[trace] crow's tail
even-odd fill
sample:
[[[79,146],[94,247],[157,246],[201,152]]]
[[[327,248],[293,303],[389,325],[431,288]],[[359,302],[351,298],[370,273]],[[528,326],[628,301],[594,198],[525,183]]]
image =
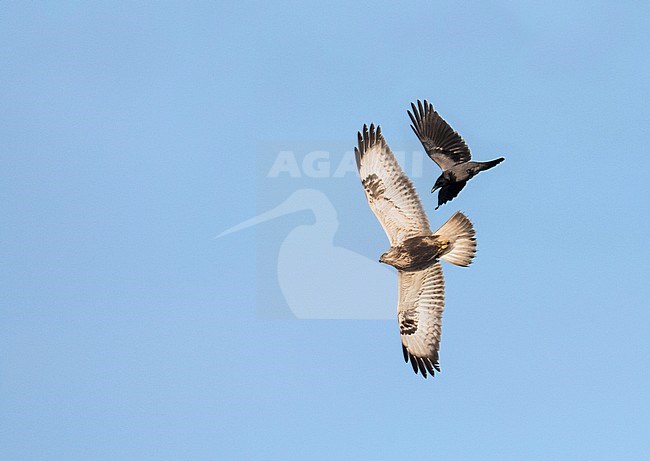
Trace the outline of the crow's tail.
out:
[[[492,168],[505,160],[506,159],[502,157],[500,158],[486,162],[480,162],[481,167],[480,171],[484,171],[489,169]]]

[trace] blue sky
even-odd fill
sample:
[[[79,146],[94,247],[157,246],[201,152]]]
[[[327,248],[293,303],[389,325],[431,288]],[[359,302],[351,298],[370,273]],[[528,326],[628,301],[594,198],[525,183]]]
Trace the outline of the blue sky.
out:
[[[650,122],[650,7],[642,2],[418,2],[319,2],[241,2],[231,5],[212,3],[1,3],[0,8],[0,236],[0,459],[481,459],[647,459],[650,454],[649,297],[650,157],[647,145]],[[427,97],[464,137],[478,160],[507,156],[506,162],[476,178],[459,197],[434,213],[434,198],[428,192],[438,172],[429,162],[414,180],[434,227],[459,208],[474,220],[480,249],[475,264],[466,270],[445,265],[447,296],[439,375],[425,381],[402,362],[396,320],[298,320],[281,290],[279,255],[292,231],[318,222],[306,209],[215,239],[216,234],[281,204],[293,191],[308,188],[326,194],[338,214],[333,246],[375,261],[388,245],[354,175],[269,179],[265,173],[279,151],[330,151],[333,165],[352,147],[362,123],[381,123],[390,146],[410,153],[418,148],[405,114],[410,101]],[[366,274],[349,299],[355,301],[382,290]],[[376,309],[393,311],[396,300],[390,297]],[[311,288],[319,299],[334,290]]]

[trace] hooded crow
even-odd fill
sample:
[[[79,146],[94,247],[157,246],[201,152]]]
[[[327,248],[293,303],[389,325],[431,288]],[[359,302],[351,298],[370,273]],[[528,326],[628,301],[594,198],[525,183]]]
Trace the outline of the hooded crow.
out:
[[[433,105],[424,100],[424,105],[418,99],[417,106],[411,102],[413,112],[407,111],[412,123],[411,127],[422,144],[429,157],[442,169],[442,173],[437,179],[431,191],[432,193],[439,189],[438,202],[436,209],[457,196],[469,180],[480,172],[492,168],[506,159],[502,157],[488,162],[479,162],[471,161],[471,154],[469,148],[462,138],[434,109]]]

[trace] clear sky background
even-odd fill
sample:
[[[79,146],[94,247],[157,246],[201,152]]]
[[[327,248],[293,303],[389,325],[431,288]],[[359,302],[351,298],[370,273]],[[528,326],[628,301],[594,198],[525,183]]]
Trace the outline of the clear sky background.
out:
[[[2,2],[0,12],[0,459],[441,459],[650,459],[650,269],[648,264],[650,215],[650,35],[648,2],[559,2],[260,2],[212,3]],[[314,222],[306,210],[215,240],[214,235],[279,203],[293,184],[279,180],[278,197],[267,198],[260,167],[276,144],[306,150],[347,142],[351,149],[364,122],[381,122],[390,144],[415,143],[404,110],[416,98],[428,98],[464,137],[478,160],[507,156],[506,162],[474,179],[456,200],[434,213],[434,199],[428,192],[438,172],[430,162],[415,183],[435,226],[460,208],[476,223],[480,250],[475,264],[467,270],[445,266],[447,287],[440,374],[425,381],[403,363],[396,320],[299,320],[288,315],[259,315],[278,295],[273,252],[294,227]],[[388,244],[368,208],[356,177],[299,184],[331,193],[339,214],[335,244],[375,260]],[[359,283],[361,294],[381,288]]]

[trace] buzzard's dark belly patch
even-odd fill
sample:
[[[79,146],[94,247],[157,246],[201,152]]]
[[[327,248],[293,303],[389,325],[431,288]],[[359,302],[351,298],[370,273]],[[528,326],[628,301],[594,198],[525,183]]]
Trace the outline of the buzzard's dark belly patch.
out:
[[[395,267],[401,270],[419,270],[427,266],[437,260],[445,251],[449,243],[448,241],[444,241],[438,236],[429,235],[427,236],[417,236],[406,240],[396,248],[400,256]]]

